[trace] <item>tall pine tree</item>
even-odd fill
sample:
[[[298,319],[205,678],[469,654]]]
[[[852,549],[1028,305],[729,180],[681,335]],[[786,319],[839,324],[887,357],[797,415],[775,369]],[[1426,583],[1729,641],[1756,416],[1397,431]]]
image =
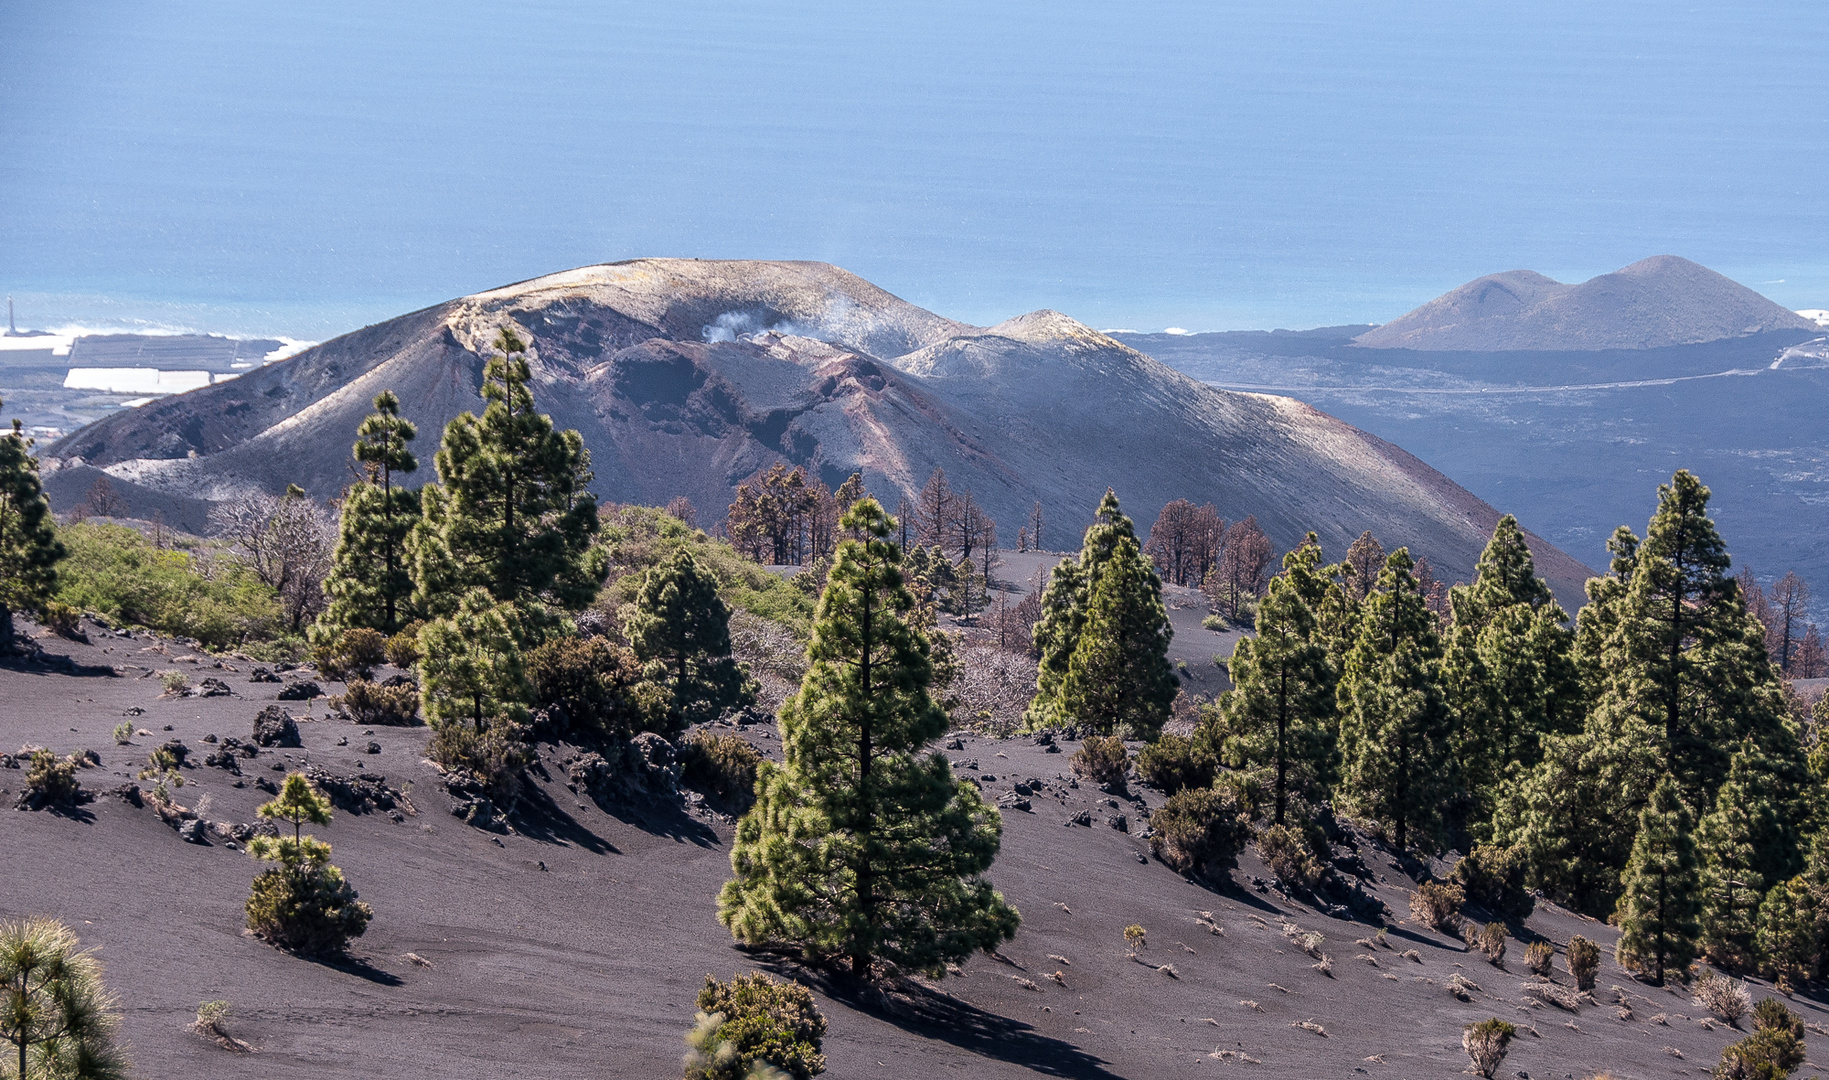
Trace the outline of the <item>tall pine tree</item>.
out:
[[[556,431],[550,417],[536,412],[530,386],[529,346],[511,329],[503,328],[494,341],[495,354],[486,361],[481,396],[489,402],[480,418],[465,411],[447,424],[435,462],[440,481],[422,490],[422,517],[414,532],[416,604],[427,614],[448,614],[469,588],[484,588],[498,603],[539,604],[577,611],[593,600],[608,571],[607,557],[592,541],[599,529],[595,498],[590,491],[589,454],[576,430]]]
[[[413,585],[407,540],[421,513],[418,491],[397,485],[398,478],[416,471],[418,462],[408,446],[417,435],[416,426],[399,415],[399,401],[392,391],[382,391],[373,402],[376,411],[362,420],[352,452],[365,469],[364,479],[351,487],[342,502],[338,541],[325,587],[331,602],[319,622],[320,634],[360,627],[394,635],[410,620]]]
[[[1347,658],[1339,689],[1344,794],[1362,815],[1387,825],[1399,850],[1416,844],[1432,851],[1441,834],[1443,806],[1457,789],[1451,746],[1452,721],[1440,684],[1441,651],[1436,620],[1417,587],[1407,549],[1401,547],[1388,556],[1373,591],[1364,600],[1356,641]]]
[[[1728,780],[1719,789],[1712,812],[1702,819],[1697,830],[1702,873],[1702,950],[1711,962],[1729,969],[1752,967],[1759,909],[1769,881],[1781,879],[1796,850],[1778,819],[1778,808],[1769,791],[1771,770],[1751,740],[1746,740],[1731,762]],[[1767,878],[1768,869],[1779,870],[1777,877]]]
[[[754,703],[756,687],[731,655],[728,609],[718,594],[716,579],[699,565],[689,549],[681,547],[665,562],[648,571],[637,594],[634,614],[627,626],[630,644],[638,659],[655,665],[654,680],[670,688],[670,713],[676,730],[720,716],[725,710]]]
[[[1172,633],[1162,601],[1160,579],[1142,553],[1131,520],[1122,513],[1116,494],[1108,489],[1084,535],[1080,557],[1057,564],[1042,597],[1042,615],[1034,627],[1034,641],[1039,657],[1036,692],[1024,716],[1032,728],[1084,723],[1110,731],[1114,725],[1127,725],[1136,733],[1154,733],[1166,719],[1177,685],[1165,651]],[[1107,676],[1124,680],[1122,685],[1098,687],[1088,680]],[[1094,616],[1095,598],[1099,609],[1097,634],[1086,640]],[[1110,569],[1113,577],[1100,598],[1100,586]]]
[[[1514,516],[1502,516],[1476,567],[1474,584],[1454,587],[1449,595],[1453,618],[1445,649],[1444,683],[1456,720],[1456,754],[1466,786],[1474,799],[1476,828],[1483,827],[1512,769],[1531,769],[1540,758],[1540,737],[1547,733],[1569,733],[1580,728],[1582,702],[1565,614],[1542,579],[1536,576],[1532,555]]]
[[[1271,580],[1266,597],[1260,602],[1256,622],[1257,637],[1240,640],[1228,666],[1234,687],[1222,699],[1221,708],[1227,730],[1240,736],[1250,760],[1271,768],[1275,825],[1285,824],[1292,769],[1304,786],[1327,782],[1334,738],[1329,724],[1335,714],[1337,675],[1319,631],[1319,623],[1310,598],[1325,597],[1331,583],[1327,570],[1320,566],[1321,552],[1315,534],[1310,532],[1303,544],[1285,556],[1283,572]]]
[[[853,976],[868,978],[878,960],[900,969],[934,973],[980,949],[988,950],[1013,936],[1020,917],[984,879],[1000,845],[1001,819],[973,785],[955,777],[944,755],[922,751],[946,729],[947,716],[929,694],[932,672],[927,639],[906,621],[915,601],[901,583],[899,548],[888,540],[895,523],[869,497],[853,505],[840,524],[847,534],[867,537],[842,541],[815,616],[804,681],[780,712],[784,764],[763,764],[757,783],[758,802],[740,822],[731,858],[735,874],[720,893],[720,918],[742,942],[792,944],[816,960],[848,959]]]
[[[1681,799],[1678,783],[1668,773],[1659,783],[1639,817],[1637,834],[1623,880],[1624,893],[1619,911],[1621,932],[1617,953],[1621,964],[1662,984],[1668,971],[1682,972],[1695,957],[1700,936],[1700,885],[1690,812]]]
[[[56,563],[64,557],[65,550],[56,537],[50,507],[39,480],[37,458],[30,454],[32,442],[24,436],[20,421],[14,419],[11,432],[0,436],[0,654],[11,650],[14,639],[13,615],[15,611],[39,609],[52,595],[56,585]]]

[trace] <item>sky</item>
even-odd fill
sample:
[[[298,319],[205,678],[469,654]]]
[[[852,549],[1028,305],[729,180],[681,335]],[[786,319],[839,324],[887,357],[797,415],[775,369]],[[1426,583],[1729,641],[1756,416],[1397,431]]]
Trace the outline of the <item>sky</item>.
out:
[[[1149,3],[578,2],[148,3],[15,3],[0,5],[0,286],[19,300],[21,326],[171,327],[316,340],[463,294],[579,265],[650,255],[830,260],[926,308],[981,325],[1046,306],[1104,328],[1220,330],[1385,321],[1475,276],[1520,267],[1578,281],[1660,252],[1694,258],[1793,308],[1829,308],[1829,20],[1804,3]]]

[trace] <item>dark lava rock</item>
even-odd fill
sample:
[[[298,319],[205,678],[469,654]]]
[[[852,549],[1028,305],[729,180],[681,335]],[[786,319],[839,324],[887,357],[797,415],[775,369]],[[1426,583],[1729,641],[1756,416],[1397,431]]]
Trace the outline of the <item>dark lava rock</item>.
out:
[[[1062,752],[1061,749],[1057,744],[1049,743],[1044,750],[1045,753],[1056,754]]]
[[[296,722],[289,712],[277,705],[265,707],[257,716],[253,723],[252,738],[255,743],[263,747],[301,747],[302,743]]]
[[[351,813],[360,814],[372,809],[391,811],[398,809],[416,813],[415,808],[403,792],[387,785],[385,775],[366,775],[358,777],[338,776],[314,766],[305,770],[307,779],[328,796],[336,807]],[[462,785],[464,791],[480,794],[482,790],[480,783]],[[447,788],[451,789],[451,779],[447,777]]]
[[[143,807],[145,803],[141,790],[137,784],[125,783],[108,790],[106,794],[119,798],[126,804],[136,807]]]
[[[320,687],[315,681],[299,681],[286,684],[277,695],[278,700],[285,701],[307,701],[323,695]]]
[[[588,752],[571,761],[567,766],[568,779],[573,791],[586,791],[600,803],[636,801],[677,801],[680,797],[678,782],[681,769],[673,746],[655,733],[644,733],[611,747],[604,753]]]
[[[232,748],[224,746],[213,750],[203,761],[206,766],[221,768],[237,776],[241,775],[238,757]]]
[[[269,794],[278,794],[279,789],[277,784],[270,778],[265,776],[261,776],[256,778],[254,782],[256,787],[260,790]]]
[[[177,828],[179,836],[187,842],[202,845],[207,845],[208,841],[205,834],[206,824],[200,819],[193,818],[180,823]]]
[[[962,751],[965,745],[961,739],[955,738],[950,740],[944,745],[944,749],[948,751]]]
[[[1024,782],[1019,781],[1014,786],[1014,793],[1018,795],[1025,796],[1031,795],[1035,793],[1029,784]]]
[[[195,697],[210,697],[231,696],[233,692],[229,686],[221,680],[213,677],[206,677],[196,686],[186,692],[186,696]]]
[[[1018,797],[1007,797],[999,802],[999,806],[1027,813],[1032,812],[1032,804],[1030,799]]]
[[[1125,814],[1110,815],[1106,819],[1106,824],[1112,828],[1122,832],[1129,833],[1129,823]]]
[[[265,667],[256,667],[250,675],[249,682],[254,683],[279,683],[283,680],[272,671]]]
[[[366,744],[365,751],[366,754],[376,755],[381,753],[381,745],[375,741],[370,741]]]
[[[165,742],[158,748],[159,752],[166,753],[170,755],[178,767],[188,767],[192,764],[189,760],[190,750],[182,740],[174,739]]]
[[[404,674],[397,674],[382,681],[379,685],[387,688],[406,687],[417,688],[418,684],[411,676]]]
[[[1069,819],[1067,823],[1069,826],[1076,825],[1089,828],[1092,824],[1092,816],[1090,810],[1083,810],[1078,813]]]

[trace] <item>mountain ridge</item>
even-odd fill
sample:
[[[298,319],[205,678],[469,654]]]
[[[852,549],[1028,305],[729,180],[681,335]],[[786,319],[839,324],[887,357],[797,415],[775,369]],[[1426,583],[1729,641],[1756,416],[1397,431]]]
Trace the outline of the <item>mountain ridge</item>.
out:
[[[1428,556],[1443,578],[1467,577],[1499,513],[1405,452],[1296,401],[1211,388],[1061,313],[1039,310],[981,329],[926,312],[837,267],[808,263],[639,260],[572,270],[446,302],[353,332],[236,380],[113,416],[60,440],[47,451],[47,485],[60,505],[74,504],[102,470],[133,500],[189,500],[187,512],[245,490],[281,491],[290,482],[328,498],[355,478],[348,445],[375,392],[393,388],[421,432],[422,481],[442,423],[477,407],[484,351],[498,328],[511,325],[534,343],[531,364],[536,400],[561,426],[579,429],[592,453],[596,493],[609,501],[659,503],[684,493],[710,518],[720,516],[736,482],[777,460],[801,465],[833,487],[854,469],[886,501],[912,496],[938,466],[1011,532],[1038,500],[1053,528],[1044,543],[1071,548],[1101,493],[1115,487],[1142,529],[1174,497],[1213,502],[1228,519],[1253,514],[1283,549],[1312,527],[1335,558],[1362,529]],[[1571,603],[1590,571],[1546,542],[1533,540],[1544,572]]]
[[[1579,283],[1565,284],[1530,270],[1513,270],[1479,277],[1353,339],[1363,348],[1429,351],[1578,351],[1612,349],[1642,349],[1700,343],[1778,330],[1815,329],[1814,322],[1707,268],[1678,256],[1658,255]]]

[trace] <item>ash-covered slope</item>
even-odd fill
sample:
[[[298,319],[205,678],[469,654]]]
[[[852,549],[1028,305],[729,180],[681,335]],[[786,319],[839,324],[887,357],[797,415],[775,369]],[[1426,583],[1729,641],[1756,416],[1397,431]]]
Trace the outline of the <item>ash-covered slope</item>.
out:
[[[1815,324],[1716,272],[1680,257],[1664,255],[1644,259],[1620,270],[1577,284],[1564,284],[1526,269],[1483,276],[1354,339],[1361,347],[1467,351],[1644,349],[1706,342],[1777,330],[1810,330]]]
[[[1106,487],[1114,487],[1144,525],[1174,497],[1214,502],[1229,519],[1254,513],[1279,545],[1290,546],[1312,527],[1335,556],[1363,529],[1427,555],[1443,576],[1467,577],[1498,512],[1406,453],[1296,401],[1209,388],[1063,315],[1039,311],[984,330],[942,319],[826,264],[641,260],[569,271],[451,302],[353,333],[237,380],[111,417],[50,447],[53,494],[74,502],[94,468],[105,469],[130,498],[207,500],[296,482],[318,496],[333,495],[352,478],[347,446],[374,393],[392,387],[421,431],[420,455],[428,460],[443,422],[476,406],[484,351],[499,327],[513,323],[535,342],[535,397],[559,424],[580,429],[592,453],[598,495],[613,501],[661,502],[684,493],[710,518],[721,514],[737,481],[778,459],[806,466],[834,487],[856,469],[879,497],[912,496],[938,466],[1012,533],[1038,499],[1051,526],[1044,543],[1067,548]],[[1541,542],[1538,565],[1571,600],[1588,570]]]

